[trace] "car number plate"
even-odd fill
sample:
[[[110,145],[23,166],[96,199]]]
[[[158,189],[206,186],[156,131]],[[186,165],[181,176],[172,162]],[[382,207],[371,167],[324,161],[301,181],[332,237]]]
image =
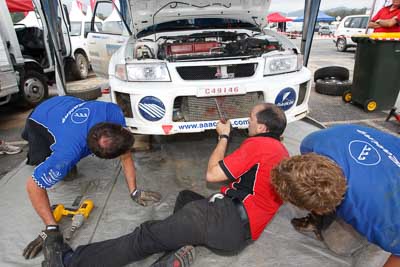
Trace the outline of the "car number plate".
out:
[[[213,87],[199,88],[197,91],[197,97],[207,97],[218,96],[237,95],[246,94],[246,89],[242,87],[236,86],[221,86],[217,87]]]

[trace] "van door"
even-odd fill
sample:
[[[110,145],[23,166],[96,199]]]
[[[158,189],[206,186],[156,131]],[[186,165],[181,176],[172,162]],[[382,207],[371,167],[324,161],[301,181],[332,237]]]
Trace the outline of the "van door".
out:
[[[17,76],[14,70],[7,48],[6,44],[0,34],[0,105],[8,102],[10,98],[11,94],[18,93],[19,89],[17,81]],[[6,97],[5,100],[1,98]]]
[[[119,11],[112,1],[98,1],[96,4],[91,24],[91,31],[88,35],[87,39],[88,43],[89,56],[91,60],[92,67],[96,75],[106,78],[108,78],[108,68],[110,59],[114,52],[118,50],[130,37],[131,33]],[[102,19],[101,27],[95,27],[95,21],[96,25]]]

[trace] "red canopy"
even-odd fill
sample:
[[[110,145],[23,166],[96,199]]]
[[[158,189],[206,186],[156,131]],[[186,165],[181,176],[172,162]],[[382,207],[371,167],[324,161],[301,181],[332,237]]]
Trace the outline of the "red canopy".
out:
[[[276,13],[272,13],[267,16],[268,23],[269,22],[285,22],[292,21],[292,19],[288,18],[287,18],[283,16],[278,12],[274,12]]]
[[[6,0],[7,5],[9,10],[9,12],[24,12],[33,11],[34,9],[32,2],[32,0]]]

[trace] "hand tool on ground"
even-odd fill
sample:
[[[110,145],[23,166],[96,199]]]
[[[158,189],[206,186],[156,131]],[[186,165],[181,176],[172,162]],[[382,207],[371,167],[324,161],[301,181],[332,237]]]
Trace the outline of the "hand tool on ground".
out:
[[[59,222],[62,218],[64,216],[73,216],[79,214],[83,215],[87,219],[92,210],[94,206],[93,200],[87,199],[82,202],[82,203],[78,209],[73,209],[67,208],[62,204],[56,204],[53,209],[53,216],[56,222]]]
[[[84,221],[84,220],[88,218],[91,212],[94,207],[94,204],[92,200],[88,199],[84,201],[83,201],[79,208],[77,209],[73,209],[65,208],[64,205],[60,204],[56,205],[53,211],[53,217],[55,218],[56,222],[60,221],[63,216],[73,216],[71,225],[70,230],[67,234],[66,236],[66,240],[70,240],[77,229],[81,227],[83,225]]]

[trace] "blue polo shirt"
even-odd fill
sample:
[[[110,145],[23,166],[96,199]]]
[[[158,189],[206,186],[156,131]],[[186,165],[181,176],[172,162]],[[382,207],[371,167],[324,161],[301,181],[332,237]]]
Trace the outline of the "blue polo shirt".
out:
[[[355,125],[342,125],[312,133],[303,140],[300,150],[302,154],[312,152],[326,156],[336,162],[342,169],[347,180],[347,191],[344,199],[337,209],[337,215],[352,226],[372,243],[393,254],[400,255],[400,139],[389,134],[367,127]]]
[[[125,121],[123,113],[119,107],[112,103],[97,101],[84,101],[78,98],[67,96],[58,96],[50,99],[37,106],[29,118],[34,121],[45,127],[53,137],[55,141],[50,148],[52,153],[46,160],[36,167],[33,173],[33,180],[42,188],[49,188],[64,178],[72,167],[81,159],[91,154],[86,139],[89,131],[96,123],[105,122],[115,123],[125,127]]]

